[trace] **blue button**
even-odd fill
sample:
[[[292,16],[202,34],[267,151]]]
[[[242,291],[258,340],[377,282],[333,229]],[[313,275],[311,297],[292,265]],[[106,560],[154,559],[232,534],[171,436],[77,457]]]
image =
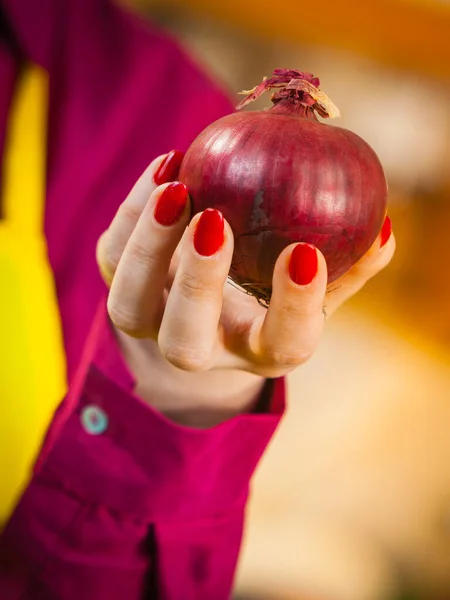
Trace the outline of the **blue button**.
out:
[[[103,434],[106,430],[108,426],[108,417],[104,411],[97,406],[93,405],[90,405],[83,408],[81,415],[81,421],[82,425],[86,431],[90,434],[94,435],[98,435]]]

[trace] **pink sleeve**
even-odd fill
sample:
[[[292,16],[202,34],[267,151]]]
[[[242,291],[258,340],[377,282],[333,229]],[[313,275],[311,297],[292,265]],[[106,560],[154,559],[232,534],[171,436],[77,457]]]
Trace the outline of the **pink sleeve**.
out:
[[[284,383],[282,379],[268,382],[264,393],[269,395],[270,410],[266,413],[241,415],[209,430],[194,430],[174,424],[132,394],[133,380],[122,360],[107,320],[103,303],[96,317],[80,368],[67,397],[54,420],[31,482],[0,541],[0,597],[4,600],[62,598],[66,600],[137,600],[144,597],[166,600],[225,600],[229,598],[241,537],[244,511],[251,476],[282,415],[284,408]]]

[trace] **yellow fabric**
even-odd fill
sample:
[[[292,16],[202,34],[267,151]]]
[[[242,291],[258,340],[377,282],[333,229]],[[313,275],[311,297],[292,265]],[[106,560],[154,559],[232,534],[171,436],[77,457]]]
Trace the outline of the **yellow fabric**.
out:
[[[7,138],[3,165],[2,200],[3,218],[0,222],[0,452],[0,524],[4,523],[12,511],[30,476],[31,470],[53,413],[66,391],[65,360],[57,301],[55,296],[53,276],[48,263],[46,241],[43,233],[45,201],[47,103],[48,82],[46,72],[33,67],[25,70],[17,87],[8,121]]]

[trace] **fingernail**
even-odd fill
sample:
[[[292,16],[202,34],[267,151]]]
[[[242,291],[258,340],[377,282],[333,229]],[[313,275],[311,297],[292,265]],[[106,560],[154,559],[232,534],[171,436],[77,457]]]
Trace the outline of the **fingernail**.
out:
[[[155,220],[160,224],[166,226],[170,226],[176,223],[182,215],[188,200],[188,191],[186,186],[180,182],[173,182],[166,187],[158,198],[154,211]]]
[[[193,243],[196,251],[203,256],[211,256],[217,252],[223,244],[224,240],[224,221],[222,213],[215,209],[209,208],[204,211],[200,217],[194,235]]]
[[[318,258],[316,248],[310,244],[300,243],[294,249],[291,255],[289,266],[289,273],[292,280],[298,285],[307,285],[312,282],[317,273],[318,267]]]
[[[384,246],[386,244],[390,237],[392,232],[392,225],[391,220],[389,216],[386,216],[386,217],[382,226],[380,234],[380,248]]]
[[[158,168],[155,173],[153,177],[154,182],[157,186],[168,182],[173,181],[177,178],[182,161],[184,157],[184,153],[177,150],[173,150],[167,155]]]

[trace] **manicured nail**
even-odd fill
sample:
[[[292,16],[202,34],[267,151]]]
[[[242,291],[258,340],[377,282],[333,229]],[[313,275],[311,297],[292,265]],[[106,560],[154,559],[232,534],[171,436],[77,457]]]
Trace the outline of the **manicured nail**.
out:
[[[158,168],[155,173],[153,177],[154,182],[157,186],[168,182],[173,181],[177,178],[182,161],[184,157],[184,153],[174,150],[167,155]]]
[[[299,243],[294,249],[291,255],[289,266],[289,273],[292,280],[298,285],[307,285],[312,282],[317,273],[318,267],[318,258],[316,249],[314,246],[304,243]]]
[[[390,237],[392,232],[392,225],[391,220],[389,216],[386,216],[386,217],[382,226],[380,234],[380,248],[384,246],[386,244]]]
[[[186,186],[180,182],[173,182],[166,187],[158,199],[154,211],[155,220],[160,224],[166,226],[174,225],[181,217],[188,201],[188,191]]]
[[[195,249],[201,256],[211,256],[219,250],[223,244],[224,240],[224,221],[222,213],[215,209],[209,208],[204,211],[200,217],[194,235],[193,241]]]

